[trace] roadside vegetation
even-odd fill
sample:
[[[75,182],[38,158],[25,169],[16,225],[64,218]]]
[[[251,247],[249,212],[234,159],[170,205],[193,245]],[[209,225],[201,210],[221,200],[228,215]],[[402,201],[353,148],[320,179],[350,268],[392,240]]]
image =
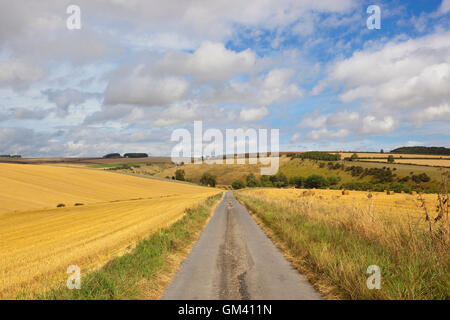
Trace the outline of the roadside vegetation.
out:
[[[404,194],[392,195],[371,192],[328,190],[266,189],[248,189],[235,191],[236,198],[246,206],[295,266],[328,298],[357,299],[450,299],[450,291],[448,284],[450,280],[449,241],[448,193],[443,185],[442,193],[436,195],[426,194],[410,195]],[[367,268],[372,265],[379,266],[381,271],[381,289],[369,290],[366,283],[368,277]],[[444,177],[445,184],[449,178]]]
[[[184,217],[167,228],[160,229],[148,238],[139,242],[134,249],[122,256],[115,258],[99,270],[88,273],[81,278],[81,290],[70,290],[64,285],[40,295],[38,298],[45,299],[83,300],[88,299],[98,300],[123,299],[157,299],[161,297],[165,286],[176,271],[177,265],[174,265],[174,261],[181,262],[188,250],[196,240],[211,214],[212,209],[221,197],[221,193],[211,197],[196,207],[187,209]]]

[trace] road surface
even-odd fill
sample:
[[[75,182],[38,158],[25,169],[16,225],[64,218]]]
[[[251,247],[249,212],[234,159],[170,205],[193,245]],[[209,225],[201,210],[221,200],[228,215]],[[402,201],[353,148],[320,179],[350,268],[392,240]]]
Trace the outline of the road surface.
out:
[[[239,299],[245,300],[252,299],[321,299],[320,295],[298,271],[294,269],[281,253],[273,244],[251,217],[247,211],[233,196],[231,192],[227,192],[223,200],[218,206],[213,216],[190,253],[182,263],[180,269],[164,292],[163,299],[190,299],[194,300],[199,299],[220,300]]]

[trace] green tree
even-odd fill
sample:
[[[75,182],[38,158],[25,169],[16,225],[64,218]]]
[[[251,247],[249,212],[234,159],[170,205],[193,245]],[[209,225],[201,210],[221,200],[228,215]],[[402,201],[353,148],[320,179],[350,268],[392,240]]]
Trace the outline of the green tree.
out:
[[[393,155],[389,155],[387,159],[387,162],[390,163],[394,163],[395,160]]]
[[[251,173],[247,176],[246,180],[248,188],[249,187],[256,187],[260,186],[260,184],[256,177],[253,173]]]
[[[185,181],[185,171],[181,169],[177,169],[175,173],[175,179],[181,181]]]
[[[207,172],[204,172],[200,180],[200,183],[203,185],[214,187],[216,186],[216,176],[213,175]]]
[[[358,157],[357,153],[353,153],[351,157],[350,158],[351,161],[357,160],[358,158]]]
[[[310,175],[305,181],[305,187],[308,188],[323,188],[328,186],[329,184],[327,180],[323,176],[319,175]]]

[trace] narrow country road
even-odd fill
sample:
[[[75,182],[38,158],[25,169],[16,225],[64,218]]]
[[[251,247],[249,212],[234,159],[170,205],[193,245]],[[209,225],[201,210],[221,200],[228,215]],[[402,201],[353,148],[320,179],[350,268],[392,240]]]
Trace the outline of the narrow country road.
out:
[[[218,206],[212,218],[190,253],[181,265],[180,269],[166,289],[162,299],[243,299],[321,299],[320,295],[309,283],[306,279],[295,270],[268,238],[254,221],[244,207],[236,201],[231,192],[227,192],[223,200]]]

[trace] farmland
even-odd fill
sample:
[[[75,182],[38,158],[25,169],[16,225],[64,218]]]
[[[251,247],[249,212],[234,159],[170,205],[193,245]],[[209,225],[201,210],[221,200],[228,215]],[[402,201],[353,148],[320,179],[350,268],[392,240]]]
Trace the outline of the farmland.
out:
[[[0,203],[2,204],[0,214],[0,232],[2,236],[0,244],[0,297],[14,297],[18,294],[28,294],[64,282],[67,277],[66,270],[69,265],[75,264],[85,271],[97,268],[115,256],[123,254],[139,240],[162,227],[166,227],[183,217],[186,208],[197,206],[210,196],[220,193],[214,189],[179,183],[147,179],[96,170],[68,168],[54,166],[34,165],[0,164]],[[58,204],[66,206],[57,208]]]
[[[309,279],[329,298],[363,299],[448,299],[450,295],[448,286],[449,278],[449,230],[448,211],[435,222],[437,199],[436,195],[423,195],[421,201],[417,195],[402,194],[388,195],[384,193],[355,191],[344,194],[338,190],[264,189],[249,189],[235,192],[239,200],[254,213],[255,217],[298,269],[308,275]],[[371,265],[377,265],[381,268],[382,281],[381,290],[369,290],[366,285],[366,269]],[[423,202],[433,222],[426,221]]]

